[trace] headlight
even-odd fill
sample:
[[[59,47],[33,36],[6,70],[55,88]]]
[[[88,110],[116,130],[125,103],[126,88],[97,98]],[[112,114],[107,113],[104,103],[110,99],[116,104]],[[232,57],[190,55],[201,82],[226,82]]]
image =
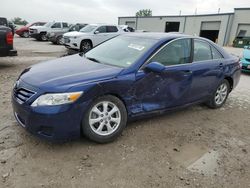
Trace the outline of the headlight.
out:
[[[83,93],[84,92],[74,92],[70,93],[60,93],[46,94],[42,95],[35,100],[32,104],[31,106],[35,107],[38,106],[50,106],[66,104],[75,102]]]

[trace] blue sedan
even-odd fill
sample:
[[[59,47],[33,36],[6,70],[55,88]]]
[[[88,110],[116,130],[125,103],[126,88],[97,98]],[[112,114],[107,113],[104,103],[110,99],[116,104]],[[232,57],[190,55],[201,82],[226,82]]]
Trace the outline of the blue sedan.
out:
[[[229,94],[239,82],[241,70],[239,59],[229,54],[212,42],[203,38],[195,37],[181,34],[153,33],[132,33],[119,36],[101,44],[85,54],[78,54],[49,61],[32,66],[24,70],[19,77],[13,90],[12,99],[14,114],[19,124],[34,135],[51,140],[66,140],[79,137],[83,135],[96,142],[103,143],[112,141],[120,135],[129,120],[153,115],[199,103],[205,103],[211,108],[219,108],[224,104]]]

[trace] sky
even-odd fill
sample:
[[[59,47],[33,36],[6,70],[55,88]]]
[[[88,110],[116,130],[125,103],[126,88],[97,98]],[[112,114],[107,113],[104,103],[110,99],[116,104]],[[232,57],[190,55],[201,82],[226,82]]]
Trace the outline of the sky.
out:
[[[233,12],[234,8],[250,7],[250,0],[1,0],[0,11],[0,17],[6,17],[9,19],[16,17],[21,17],[29,22],[42,21],[66,21],[72,23],[108,23],[113,24],[118,23],[118,16],[134,16],[137,11],[141,9],[151,9],[154,16],[161,15],[179,15],[180,11],[182,15],[194,14],[197,8],[197,14],[208,14],[217,13],[219,8],[221,13],[229,12]]]

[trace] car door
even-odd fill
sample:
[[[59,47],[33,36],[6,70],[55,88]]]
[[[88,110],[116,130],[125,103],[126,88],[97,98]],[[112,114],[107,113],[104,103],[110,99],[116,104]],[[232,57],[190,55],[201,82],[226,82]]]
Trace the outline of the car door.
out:
[[[156,54],[151,57],[147,63],[154,62],[158,62],[164,65],[165,67],[164,71],[160,73],[152,72],[148,72],[143,69],[139,71],[136,75],[136,81],[134,86],[135,90],[135,96],[137,100],[140,104],[142,108],[145,112],[163,109],[167,108],[171,108],[183,105],[187,102],[190,90],[192,83],[192,73],[190,69],[191,51],[191,39],[186,38],[182,39],[175,40],[167,44],[159,50]]]
[[[62,31],[63,33],[68,32],[69,28],[69,27],[68,23],[64,22],[62,24]]]
[[[107,40],[108,36],[107,34],[107,30],[106,26],[101,26],[97,28],[94,33],[93,39],[92,42],[93,40],[93,45],[95,46]]]
[[[194,39],[193,42],[193,61],[191,64],[191,69],[193,73],[193,80],[190,93],[189,100],[191,102],[202,100],[208,97],[213,91],[217,86],[222,79],[223,75],[223,65],[224,61],[223,57],[216,48],[209,44],[208,42],[201,39]]]

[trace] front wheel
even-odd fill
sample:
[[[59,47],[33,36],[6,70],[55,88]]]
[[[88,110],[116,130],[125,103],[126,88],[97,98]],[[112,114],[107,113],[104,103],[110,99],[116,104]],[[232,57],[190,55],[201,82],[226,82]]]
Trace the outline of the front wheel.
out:
[[[25,31],[22,36],[25,38],[29,38],[29,32]]]
[[[92,45],[90,41],[86,40],[83,40],[80,45],[80,52],[81,52],[85,53],[91,49],[92,49]]]
[[[220,108],[225,103],[229,93],[230,88],[230,84],[229,83],[225,78],[222,82],[217,88],[213,95],[207,103],[208,107],[213,108]]]
[[[85,115],[82,124],[83,134],[90,139],[96,142],[101,143],[105,143],[110,142],[116,139],[121,133],[125,127],[127,122],[127,112],[125,107],[122,101],[121,101],[116,97],[109,95],[98,98],[94,101]]]
[[[41,33],[40,36],[40,40],[43,41],[47,41],[46,33]]]

